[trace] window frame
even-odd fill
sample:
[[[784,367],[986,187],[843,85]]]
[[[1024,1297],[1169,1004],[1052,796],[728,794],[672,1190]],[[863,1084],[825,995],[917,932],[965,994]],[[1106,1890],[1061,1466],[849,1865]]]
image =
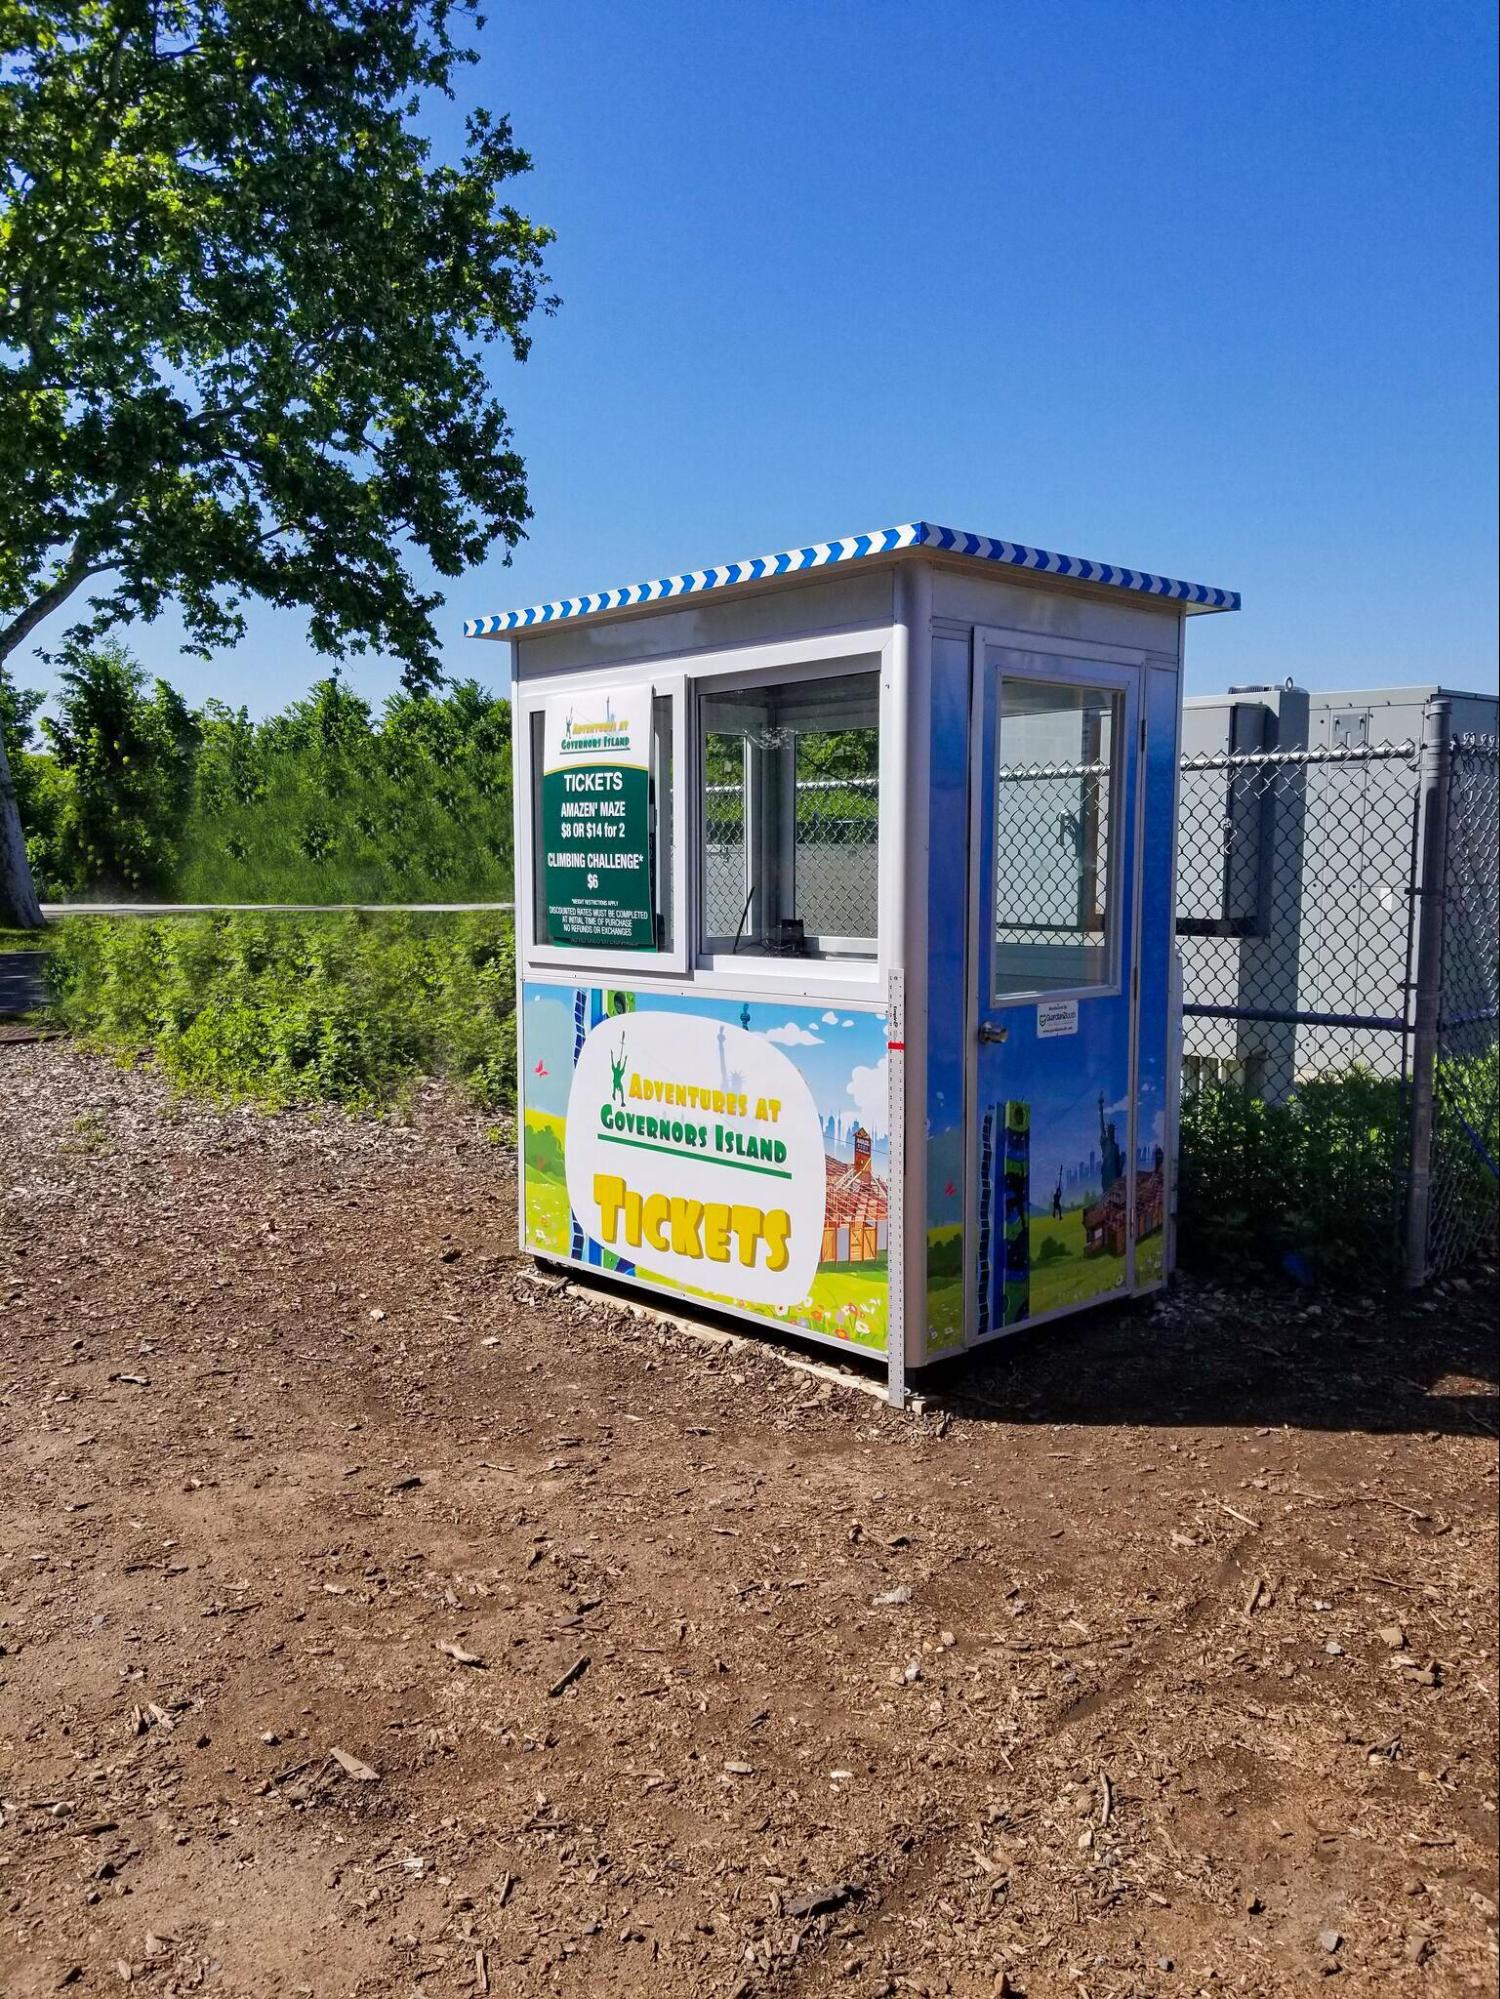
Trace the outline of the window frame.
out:
[[[652,672],[644,661],[642,673],[628,677],[620,673],[567,675],[515,686],[512,770],[516,796],[517,830],[526,836],[516,843],[515,917],[521,962],[527,967],[586,972],[686,973],[690,963],[690,946],[684,918],[688,902],[688,863],[683,835],[688,757],[684,753],[688,706],[685,674]],[[655,873],[654,891],[670,914],[671,945],[665,950],[611,950],[549,943],[537,936],[536,909],[540,801],[534,740],[539,721],[543,728],[547,700],[568,689],[641,687],[650,687],[653,701],[664,698],[669,704],[672,734],[672,771],[669,795],[673,838],[668,871]],[[521,859],[523,851],[530,862],[522,879]],[[661,805],[655,807],[659,825]]]
[[[696,973],[730,985],[747,980],[792,983],[815,996],[819,985],[878,984],[888,956],[888,870],[892,864],[881,818],[876,843],[876,928],[873,938],[853,940],[873,947],[856,955],[783,956],[748,950],[737,952],[710,949],[704,930],[703,888],[706,775],[703,765],[702,701],[763,687],[845,677],[864,671],[876,675],[879,791],[884,793],[892,778],[889,762],[889,680],[888,631],[877,633],[827,634],[792,645],[745,650],[774,656],[760,663],[728,655],[693,672],[690,710],[692,765],[693,962]],[[819,938],[824,945],[847,941],[829,934]]]
[[[976,789],[975,808],[987,817],[980,851],[986,856],[970,917],[984,970],[977,997],[981,1018],[1015,1007],[1034,1008],[1040,1004],[1118,998],[1125,992],[1128,964],[1134,962],[1133,931],[1126,932],[1127,920],[1133,925],[1136,900],[1132,868],[1125,866],[1130,809],[1127,800],[1135,796],[1139,730],[1138,675],[1133,666],[1109,665],[1068,652],[1040,653],[978,627],[974,636],[980,669],[976,679],[983,781]],[[1091,688],[1110,694],[1117,704],[1118,736],[1111,765],[1109,841],[1111,854],[1120,856],[1120,872],[1112,871],[1103,918],[1109,977],[1100,983],[1063,985],[997,993],[995,919],[999,861],[998,778],[1003,750],[1003,685],[1006,681]]]
[[[645,654],[631,666],[561,668],[527,675],[518,662],[511,681],[514,722],[513,779],[516,866],[515,905],[518,978],[573,976],[579,984],[600,982],[619,972],[621,983],[659,980],[669,989],[771,1001],[873,1001],[883,996],[890,967],[901,962],[904,813],[895,809],[882,811],[878,843],[878,927],[875,959],[823,959],[704,954],[699,950],[701,809],[697,699],[699,687],[746,685],[762,678],[803,679],[821,670],[835,675],[874,665],[880,672],[879,771],[882,797],[893,798],[903,775],[905,680],[894,625],[884,622],[651,658]],[[672,699],[675,752],[674,784],[673,949],[669,952],[606,952],[537,943],[534,924],[534,815],[529,719],[552,695],[571,690],[599,690],[643,682]],[[523,854],[533,871],[521,876]]]
[[[704,884],[707,812],[706,743],[703,703],[779,685],[803,685],[825,679],[846,679],[859,673],[874,680],[877,746],[877,800],[881,778],[879,750],[883,741],[881,663],[874,655],[786,670],[768,669],[753,675],[735,675],[731,681],[704,680],[695,693],[694,750],[700,777],[694,793],[700,807],[693,853],[699,887],[695,943],[698,963],[714,969],[732,970],[745,965],[866,966],[877,963],[880,949],[880,896],[882,857],[877,807],[875,922],[872,932],[854,937],[830,932],[808,932],[808,941],[818,948],[808,955],[788,957],[756,950],[724,950],[722,936],[706,936]],[[793,758],[788,774],[792,790],[793,827],[780,826],[778,844],[783,850],[783,868],[789,864],[795,884],[796,867],[795,814],[796,766]],[[747,829],[752,805],[748,784],[744,793]]]

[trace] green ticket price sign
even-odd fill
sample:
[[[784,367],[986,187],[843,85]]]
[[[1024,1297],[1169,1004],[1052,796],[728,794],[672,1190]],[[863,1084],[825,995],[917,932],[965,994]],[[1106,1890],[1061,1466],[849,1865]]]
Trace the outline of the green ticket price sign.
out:
[[[546,941],[593,949],[650,950],[655,946],[651,860],[650,738],[652,695],[648,685],[606,692],[560,695],[546,703],[542,787],[541,861]]]

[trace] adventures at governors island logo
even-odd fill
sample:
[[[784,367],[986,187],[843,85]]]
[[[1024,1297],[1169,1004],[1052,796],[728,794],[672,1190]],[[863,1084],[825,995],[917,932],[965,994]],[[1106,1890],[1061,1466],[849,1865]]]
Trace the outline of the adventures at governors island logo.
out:
[[[812,1095],[795,1065],[764,1037],[726,1024],[679,1014],[642,1012],[601,1021],[579,1050],[566,1115],[566,1179],[570,1204],[596,1242],[642,1267],[688,1287],[770,1306],[792,1306],[807,1296],[817,1270],[824,1233],[825,1169],[822,1126]]]
[[[580,712],[570,703],[564,712],[562,727],[554,745],[557,756],[564,757],[613,756],[630,750],[633,745],[631,719],[617,716],[611,697],[605,696],[601,713]]]

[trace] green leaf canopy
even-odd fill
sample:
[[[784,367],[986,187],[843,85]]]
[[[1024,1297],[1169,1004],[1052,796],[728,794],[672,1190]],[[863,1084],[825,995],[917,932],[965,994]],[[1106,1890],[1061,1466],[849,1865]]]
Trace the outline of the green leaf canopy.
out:
[[[452,93],[456,66],[473,58],[452,39],[463,6],[438,0],[0,0],[0,521],[0,660],[81,586],[94,586],[77,633],[95,633],[178,600],[195,650],[234,641],[247,597],[307,611],[313,644],[334,655],[374,648],[400,659],[409,687],[436,680],[435,596],[416,587],[405,558],[420,549],[440,576],[456,576],[499,541],[513,546],[529,514],[523,466],[482,361],[496,340],[524,359],[532,315],[549,304],[540,257],[551,236],[501,198],[504,185],[529,165],[502,117],[469,115],[459,159],[441,162],[415,124],[424,97]]]

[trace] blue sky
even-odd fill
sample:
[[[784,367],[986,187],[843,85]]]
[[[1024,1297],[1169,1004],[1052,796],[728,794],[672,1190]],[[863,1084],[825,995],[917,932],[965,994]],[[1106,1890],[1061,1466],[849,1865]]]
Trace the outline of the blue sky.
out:
[[[443,620],[447,669],[500,682],[506,653],[461,638],[463,617],[918,517],[1241,589],[1245,610],[1190,626],[1189,692],[1290,674],[1312,687],[1424,681],[1495,686],[1495,44],[1488,4],[1297,4],[976,4],[920,9],[883,0],[816,0],[718,9],[671,0],[524,8],[499,0],[464,92],[510,114],[537,167],[516,199],[559,231],[549,264],[563,303],[524,368],[496,359],[496,378],[530,468],[536,522],[510,568],[496,559],[451,588]],[[143,660],[196,699],[214,693],[263,713],[295,695],[320,668],[296,617],[256,612],[244,645],[208,666],[179,657],[172,618],[129,634]],[[355,683],[378,697],[395,683],[388,666],[355,662]],[[456,131],[451,111],[433,125],[441,145]]]

